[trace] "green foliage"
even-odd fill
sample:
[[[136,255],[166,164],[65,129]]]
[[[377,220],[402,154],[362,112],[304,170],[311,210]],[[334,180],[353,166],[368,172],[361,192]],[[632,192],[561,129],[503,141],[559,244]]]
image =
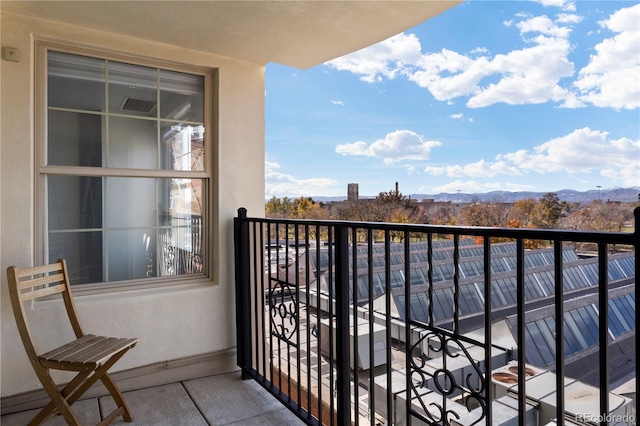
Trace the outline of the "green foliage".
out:
[[[395,190],[392,190],[388,192],[380,192],[375,200],[377,205],[390,205],[405,208],[411,208],[411,202],[409,198],[405,196],[399,191]]]
[[[537,227],[542,228],[551,229],[555,227],[562,213],[562,205],[556,193],[546,193],[539,201],[537,207]]]
[[[289,217],[293,209],[292,203],[290,201],[288,197],[284,197],[282,200],[274,196],[265,204],[265,213],[267,217],[276,218],[284,218]]]
[[[539,201],[533,198],[529,198],[516,201],[511,208],[509,214],[509,226],[527,228],[536,228],[551,229],[555,228],[562,214],[565,204],[561,202],[556,193],[546,193]]]

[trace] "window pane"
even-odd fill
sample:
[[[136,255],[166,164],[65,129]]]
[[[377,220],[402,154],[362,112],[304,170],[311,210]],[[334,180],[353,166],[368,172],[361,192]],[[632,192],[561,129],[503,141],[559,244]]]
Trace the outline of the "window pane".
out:
[[[48,76],[48,106],[101,112],[105,112],[105,60],[59,52],[49,51],[47,56]]]
[[[118,281],[157,276],[155,265],[156,258],[155,253],[156,244],[155,231],[152,229],[130,229],[126,230],[106,231],[106,237],[108,272],[108,281]]]
[[[537,332],[538,330],[536,326],[535,328],[535,324],[527,324],[525,331],[525,353],[527,362],[533,365],[540,367],[545,367],[547,364],[543,359],[542,355],[540,354],[538,346],[534,344],[535,339],[543,340],[539,337],[539,333],[532,337],[531,330],[533,326]]]
[[[369,295],[368,288],[368,284],[366,280],[365,276],[359,276],[357,280],[357,289],[358,299],[360,300],[364,299],[368,299]]]
[[[203,250],[204,232],[202,216],[196,215],[175,215],[162,217],[160,233],[159,251],[160,275],[167,276],[200,273],[204,273],[203,262]]]
[[[586,346],[590,347],[596,344],[597,340],[593,336],[588,328],[588,324],[584,322],[583,318],[580,312],[580,309],[585,310],[581,308],[577,310],[574,310],[568,313],[572,317],[580,331],[581,336],[583,337],[586,342]]]
[[[578,309],[578,312],[581,316],[585,324],[586,330],[584,331],[585,335],[590,335],[593,346],[598,343],[599,337],[598,332],[599,328],[598,319],[593,309],[593,307],[588,305],[582,308]]]
[[[577,343],[579,346],[578,352],[579,351],[583,350],[589,347],[587,342],[582,333],[582,331],[575,322],[573,318],[570,313],[564,313],[564,320],[567,327],[572,331]]]
[[[136,65],[110,61],[108,63],[108,74],[109,112],[122,114],[151,117],[157,117],[157,69]]]
[[[203,197],[204,181],[199,179],[159,179],[157,185],[158,190],[157,205],[160,210],[159,223],[161,227],[160,242],[162,252],[165,257],[168,252],[168,257],[163,258],[160,272],[162,276],[180,274],[203,273],[203,246],[205,231],[203,227]]]
[[[391,271],[390,278],[390,287],[393,288],[399,288],[404,286],[404,279],[400,271]]]
[[[410,283],[412,285],[419,285],[426,284],[426,279],[421,269],[417,268],[412,268],[411,270]]]
[[[204,76],[193,75],[172,71],[160,70],[160,97],[161,107],[160,118],[165,118],[195,122],[204,122]]]
[[[121,168],[158,169],[158,145],[157,124],[155,120],[144,120],[132,118],[109,117],[109,126],[108,167]]]
[[[161,168],[167,170],[203,171],[205,166],[204,145],[204,126],[195,126],[179,123],[161,122],[162,151]]]
[[[48,205],[49,209],[48,220],[48,227],[50,231],[61,230],[81,230],[102,228],[102,178],[98,177],[68,176],[48,176]]]
[[[105,199],[105,227],[110,229],[117,228],[148,227],[154,227],[156,224],[156,213],[158,208],[156,198],[156,179],[150,178],[106,178]]]
[[[569,327],[565,315],[564,328],[564,335],[567,345],[565,348],[565,355],[567,356],[583,350],[578,341],[571,328]]]
[[[48,110],[48,130],[47,165],[83,166],[102,167],[102,148],[103,132],[102,127],[103,117],[99,115],[52,110]]]
[[[62,258],[66,259],[67,262],[70,281],[73,285],[100,282],[104,281],[103,272],[103,233],[100,231],[92,232],[49,232],[49,262],[53,263]]]
[[[631,328],[635,328],[635,309],[633,309],[634,304],[630,304],[629,299],[627,295],[612,300],[618,307],[626,320],[631,327]]]

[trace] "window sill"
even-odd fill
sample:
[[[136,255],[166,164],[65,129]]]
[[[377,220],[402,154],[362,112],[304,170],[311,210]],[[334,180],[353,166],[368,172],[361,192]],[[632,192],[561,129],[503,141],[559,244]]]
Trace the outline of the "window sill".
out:
[[[187,278],[169,277],[154,279],[135,280],[111,283],[84,284],[72,286],[72,290],[74,297],[78,297],[98,295],[115,295],[132,291],[142,291],[163,292],[168,290],[173,291],[179,291],[189,289],[196,287],[211,286],[217,285],[211,278],[205,275],[200,275]]]

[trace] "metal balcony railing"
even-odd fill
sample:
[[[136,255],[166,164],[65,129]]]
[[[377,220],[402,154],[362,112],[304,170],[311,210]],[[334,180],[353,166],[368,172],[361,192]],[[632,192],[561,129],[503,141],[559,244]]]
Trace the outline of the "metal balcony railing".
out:
[[[634,233],[463,227],[380,223],[250,218],[241,208],[235,221],[236,292],[238,363],[244,378],[254,378],[309,425],[362,425],[635,424],[636,383],[631,392],[613,390],[637,377],[635,355],[636,283],[639,267],[634,257],[640,243],[640,212],[636,208]],[[534,240],[547,248],[526,249]]]

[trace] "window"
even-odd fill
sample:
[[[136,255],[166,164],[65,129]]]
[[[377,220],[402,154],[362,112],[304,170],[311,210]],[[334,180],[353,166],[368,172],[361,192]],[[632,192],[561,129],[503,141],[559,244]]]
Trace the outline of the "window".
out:
[[[40,230],[43,258],[49,262],[63,257],[68,261],[72,285],[123,281],[196,276],[210,273],[208,246],[211,235],[207,218],[210,212],[211,165],[207,123],[211,73],[205,70],[176,69],[149,63],[139,64],[113,56],[87,56],[66,48],[43,44],[38,46],[39,71],[43,69],[38,96],[43,116],[39,121],[46,130],[37,135],[39,146],[37,161],[39,175],[37,191],[42,218]]]

